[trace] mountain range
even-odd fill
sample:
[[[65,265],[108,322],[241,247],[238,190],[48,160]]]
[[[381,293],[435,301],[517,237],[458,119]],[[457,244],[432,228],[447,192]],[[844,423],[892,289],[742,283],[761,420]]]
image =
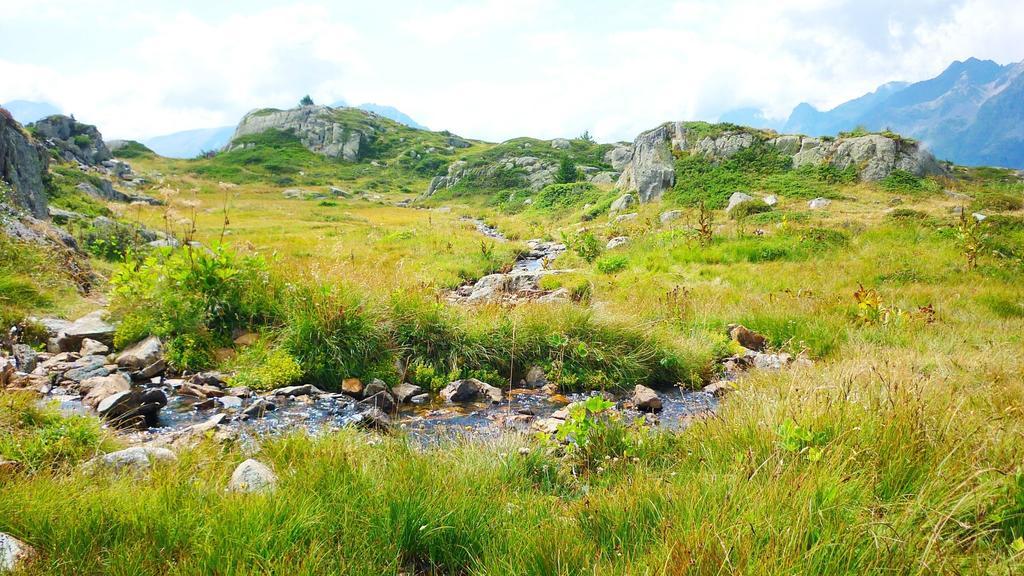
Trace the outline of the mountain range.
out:
[[[940,158],[966,165],[990,165],[1024,169],[1024,62],[1002,65],[992,61],[972,58],[956,62],[934,78],[918,82],[890,82],[873,91],[824,112],[805,102],[796,106],[786,121],[772,121],[757,108],[742,108],[722,114],[719,120],[758,127],[817,136],[832,136],[861,127],[870,131],[890,130],[920,140]]]

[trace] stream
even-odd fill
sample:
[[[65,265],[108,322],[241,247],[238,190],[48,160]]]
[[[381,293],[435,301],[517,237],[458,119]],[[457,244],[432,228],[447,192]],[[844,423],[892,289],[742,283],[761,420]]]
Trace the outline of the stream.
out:
[[[226,431],[244,441],[258,441],[260,436],[302,430],[312,434],[333,430],[362,421],[368,406],[345,394],[317,391],[287,396],[273,392],[252,394],[225,389],[217,393],[223,397],[204,399],[180,393],[185,379],[156,376],[147,383],[135,383],[135,389],[161,389],[168,399],[149,428],[123,430],[132,443],[171,441],[193,427],[216,421],[214,429]],[[456,437],[496,437],[507,431],[531,432],[538,429],[547,430],[561,421],[551,417],[564,416],[566,406],[598,393],[553,394],[537,389],[509,389],[508,382],[503,384],[504,398],[501,402],[447,402],[436,393],[419,397],[420,403],[399,403],[389,421],[415,438],[427,442]],[[558,291],[542,291],[537,283],[541,275],[559,273],[548,265],[567,248],[563,244],[533,239],[526,243],[530,250],[519,257],[507,273],[489,275],[454,291],[448,300],[459,305],[491,301],[513,303],[524,300],[551,301],[560,299]],[[657,414],[643,414],[647,423],[670,429],[682,428],[693,417],[716,409],[718,401],[713,392],[684,390],[675,387],[657,391],[664,407]],[[57,386],[47,392],[45,399],[57,402],[64,413],[91,413],[75,390]],[[606,394],[628,421],[642,415],[628,405],[629,393]],[[499,231],[480,220],[470,220],[483,236],[500,241],[508,241]],[[270,403],[273,409],[254,411],[254,406],[263,403]]]

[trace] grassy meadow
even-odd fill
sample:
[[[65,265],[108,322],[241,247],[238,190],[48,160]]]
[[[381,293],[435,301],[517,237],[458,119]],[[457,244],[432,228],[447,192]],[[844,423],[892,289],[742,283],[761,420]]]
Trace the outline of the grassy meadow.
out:
[[[770,347],[812,360],[780,371],[750,371],[712,414],[675,433],[629,425],[603,412],[575,445],[523,435],[422,445],[399,433],[388,437],[355,429],[313,438],[298,434],[266,439],[257,446],[204,442],[142,477],[82,470],[80,461],[124,443],[90,418],[64,418],[16,393],[0,393],[0,458],[22,462],[19,471],[0,473],[0,528],[41,551],[26,574],[1017,574],[1024,568],[1024,186],[1002,170],[956,169],[948,179],[897,177],[875,184],[789,168],[770,157],[743,158],[722,167],[680,156],[677,166],[688,175],[660,202],[637,206],[635,219],[618,222],[606,213],[619,191],[595,185],[498,192],[466,186],[402,209],[392,203],[417,197],[435,171],[360,163],[345,173],[291,149],[286,183],[239,156],[176,162],[141,154],[132,165],[154,180],[147,192],[167,200],[167,207],[110,206],[121,220],[190,237],[215,250],[129,251],[127,257],[92,260],[97,279],[93,295],[82,297],[32,251],[6,249],[0,281],[25,288],[2,302],[6,319],[30,313],[84,311],[101,293],[118,319],[121,344],[155,332],[169,341],[173,366],[232,369],[258,387],[308,381],[333,390],[347,376],[405,378],[434,389],[457,377],[475,376],[498,384],[534,363],[543,366],[563,390],[628,389],[638,383],[696,388],[715,380],[721,359],[736,352],[724,330],[737,322],[768,337]],[[551,267],[570,271],[543,279],[544,288],[568,288],[573,298],[564,304],[454,306],[445,303],[444,291],[509,266],[531,237],[564,241],[570,247]],[[282,481],[271,495],[238,495],[224,490],[233,467],[251,455],[271,465]],[[731,217],[721,208],[737,184],[780,201],[768,211]],[[216,354],[239,328],[261,332],[263,348],[224,360]],[[326,192],[331,184],[353,192],[353,198],[286,199],[288,187]],[[484,219],[510,240],[486,240],[462,215]],[[490,145],[474,143],[452,157],[487,157]],[[806,201],[819,196],[832,200],[826,209],[810,210]],[[605,250],[609,238],[628,236],[625,246]],[[412,367],[406,375],[395,374],[396,358]],[[579,143],[580,161],[598,152]],[[662,222],[665,210],[679,210],[678,219]]]

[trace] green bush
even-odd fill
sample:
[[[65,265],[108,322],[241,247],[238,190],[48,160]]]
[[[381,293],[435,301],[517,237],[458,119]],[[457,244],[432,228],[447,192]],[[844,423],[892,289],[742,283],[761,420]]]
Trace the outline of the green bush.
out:
[[[988,193],[978,194],[971,204],[972,209],[977,210],[1010,211],[1014,211],[1024,209],[1024,195],[1020,192],[990,192]]]
[[[602,257],[595,262],[595,268],[600,272],[604,274],[613,274],[623,270],[627,267],[629,261],[628,257],[622,254],[613,254]]]
[[[92,144],[92,139],[87,135],[83,134],[79,134],[72,138],[73,143],[78,147],[82,149],[88,149]]]
[[[741,203],[733,208],[729,213],[729,217],[734,220],[744,220],[749,216],[768,212],[772,211],[772,207],[762,201],[754,200]]]
[[[543,188],[534,196],[532,208],[536,210],[563,210],[575,208],[585,204],[598,202],[604,196],[603,192],[594,185],[589,183],[578,182],[569,184],[552,184]]]
[[[214,347],[230,343],[232,331],[268,322],[277,317],[279,290],[276,283],[272,282],[265,261],[260,256],[242,256],[220,247],[210,251],[186,247],[172,251],[160,250],[141,260],[131,257],[116,271],[111,281],[112,287],[111,311],[122,321],[115,336],[117,341],[127,343],[148,335],[157,335],[169,341],[168,359],[176,368],[201,369],[212,364]]]
[[[901,170],[895,170],[883,179],[879,183],[882,188],[888,191],[898,193],[914,194],[934,192],[938,191],[940,187],[935,181],[919,177],[909,172]]]
[[[233,362],[234,376],[230,379],[233,386],[246,386],[255,390],[268,390],[290,385],[298,380],[303,374],[302,368],[298,363],[288,352],[276,347],[268,346],[261,341],[244,349]]]
[[[0,460],[12,460],[20,463],[31,470],[38,470],[76,464],[95,455],[112,444],[101,429],[99,421],[94,418],[82,416],[65,417],[54,405],[42,405],[34,393],[0,392]]]

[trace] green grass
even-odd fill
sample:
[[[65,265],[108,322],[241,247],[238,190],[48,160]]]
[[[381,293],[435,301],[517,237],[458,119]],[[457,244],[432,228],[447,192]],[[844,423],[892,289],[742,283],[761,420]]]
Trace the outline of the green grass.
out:
[[[115,158],[126,159],[132,159],[155,156],[155,152],[139,142],[135,141],[127,141],[119,148],[111,153]]]

